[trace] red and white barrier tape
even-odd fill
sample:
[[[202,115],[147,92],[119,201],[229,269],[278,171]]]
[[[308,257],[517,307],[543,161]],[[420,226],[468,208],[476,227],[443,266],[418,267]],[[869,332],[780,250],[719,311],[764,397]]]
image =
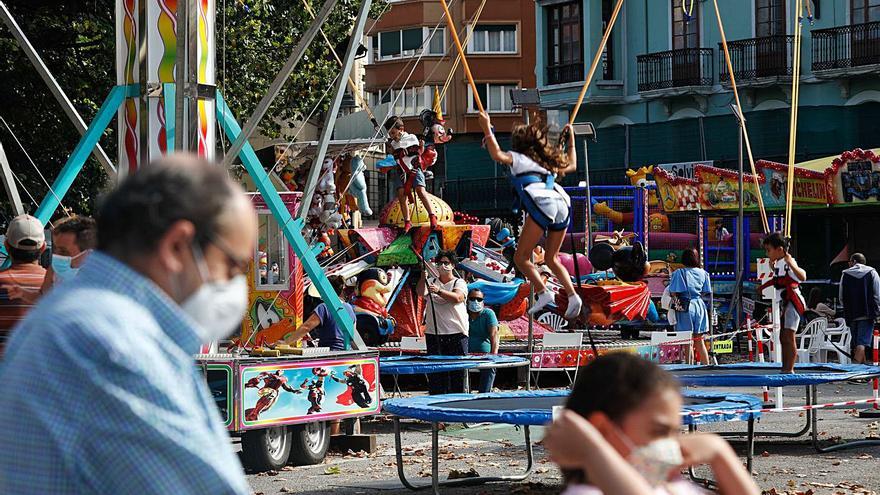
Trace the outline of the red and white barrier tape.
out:
[[[696,416],[711,415],[745,414],[764,413],[791,412],[838,407],[853,406],[863,404],[878,403],[878,398],[870,398],[858,400],[838,402],[822,404],[786,407],[780,408],[747,409],[728,411],[721,410],[707,411],[697,411],[682,413],[682,416],[688,416],[692,417]]]

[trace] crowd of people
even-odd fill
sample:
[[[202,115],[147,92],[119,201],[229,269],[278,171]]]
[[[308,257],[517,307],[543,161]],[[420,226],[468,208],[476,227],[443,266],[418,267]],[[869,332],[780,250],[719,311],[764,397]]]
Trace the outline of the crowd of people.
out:
[[[38,219],[24,214],[10,221],[5,240],[10,266],[0,272],[0,330],[4,336],[14,326],[0,362],[0,444],[0,491],[7,493],[251,493],[201,373],[193,367],[193,356],[202,345],[230,336],[245,312],[248,300],[246,278],[256,245],[257,215],[241,189],[217,166],[189,155],[173,155],[131,175],[103,199],[96,220],[72,216],[51,226],[52,254],[48,261],[45,228]],[[699,493],[698,488],[680,477],[687,466],[710,465],[721,493],[760,493],[728,443],[713,434],[680,435],[682,401],[676,380],[658,366],[631,354],[615,353],[598,358],[583,368],[561,415],[548,429],[543,445],[563,471],[567,495]],[[472,289],[455,273],[456,253],[444,250],[423,268],[416,290],[426,299],[426,341],[429,354],[456,355],[498,353],[498,320],[480,290]],[[880,277],[861,254],[854,254],[841,278],[839,297],[854,338],[855,356],[864,360],[875,320],[880,314]],[[668,290],[676,328],[693,332],[701,340],[709,325],[706,301],[711,285],[695,251],[687,251],[682,258],[685,267],[673,273]],[[798,285],[806,278],[779,235],[764,240],[773,267],[783,313],[783,366],[793,366],[793,339],[805,307]],[[325,306],[319,305],[291,339],[314,333],[322,346],[343,349],[342,334]],[[429,386],[431,394],[463,392],[462,373],[432,374]],[[481,370],[478,391],[492,391],[495,371]],[[531,267],[530,271],[544,282],[558,271],[556,266]],[[330,281],[337,293],[343,296],[346,281],[336,276]],[[707,360],[704,347],[698,346],[700,360]]]

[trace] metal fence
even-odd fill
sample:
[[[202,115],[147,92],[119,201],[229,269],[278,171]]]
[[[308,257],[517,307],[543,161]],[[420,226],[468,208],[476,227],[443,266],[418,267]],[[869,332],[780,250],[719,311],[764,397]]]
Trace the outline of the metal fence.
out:
[[[812,31],[812,70],[818,71],[849,68],[880,64],[880,21],[867,23],[837,27]]]
[[[640,55],[637,58],[639,82],[637,87],[640,92],[692,86],[712,86],[714,79],[713,73],[714,69],[713,56],[714,50],[710,48],[688,48]]]
[[[728,44],[731,62],[736,80],[741,81],[747,81],[765,77],[792,77],[793,58],[792,60],[794,35],[775,35],[764,37],[733,41]],[[729,78],[729,71],[723,56],[719,56],[720,80],[726,82]],[[723,48],[719,43],[719,53],[723,54]]]

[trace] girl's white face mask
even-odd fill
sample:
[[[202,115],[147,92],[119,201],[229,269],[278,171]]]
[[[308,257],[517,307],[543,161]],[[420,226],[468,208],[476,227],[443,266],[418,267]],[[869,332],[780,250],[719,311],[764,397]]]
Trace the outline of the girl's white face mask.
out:
[[[651,486],[657,486],[667,481],[671,471],[681,466],[683,462],[683,458],[679,442],[673,437],[660,438],[642,446],[636,446],[629,437],[618,428],[616,428],[619,437],[631,448],[627,459],[630,463],[645,479]]]

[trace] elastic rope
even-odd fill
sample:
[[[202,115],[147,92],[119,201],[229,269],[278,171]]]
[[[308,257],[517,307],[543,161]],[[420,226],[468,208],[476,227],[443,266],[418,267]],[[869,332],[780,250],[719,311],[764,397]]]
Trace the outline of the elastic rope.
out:
[[[791,232],[791,221],[793,206],[794,174],[796,149],[799,90],[800,83],[801,63],[802,23],[803,0],[796,0],[796,8],[794,14],[794,62],[792,82],[792,97],[790,119],[789,152],[787,186],[785,212],[784,235],[788,238]]]
[[[611,15],[610,19],[597,50],[592,61],[585,81],[569,119],[569,125],[573,125],[577,115],[592,81],[594,75],[611,33],[619,13],[623,5],[624,0],[618,0]]]
[[[736,103],[739,120],[743,130],[743,135],[757,196],[760,214],[765,235],[771,232],[763,199],[759,180],[751,146],[745,118],[739,96],[730,55],[727,41],[717,0],[713,0],[714,8],[722,42],[722,46],[728,71],[730,82]],[[744,192],[740,190],[740,195]]]
[[[461,60],[461,56],[457,55],[455,59],[445,82],[440,93],[440,102],[444,99],[455,73],[457,70]],[[475,30],[476,24],[479,20],[486,4],[488,0],[482,0],[470,23],[472,27],[465,38],[465,47],[469,44]],[[438,63],[434,69],[440,66]]]
[[[0,115],[0,119],[26,157],[48,189],[49,193],[57,200],[62,209],[62,212],[69,217],[71,216],[70,212],[48,182],[27,151],[5,119]],[[27,196],[31,196],[29,192]]]

